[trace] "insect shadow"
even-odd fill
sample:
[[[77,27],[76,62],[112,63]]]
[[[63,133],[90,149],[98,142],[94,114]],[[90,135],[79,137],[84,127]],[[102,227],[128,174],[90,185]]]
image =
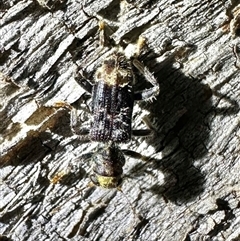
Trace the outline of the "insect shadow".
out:
[[[146,139],[149,145],[154,147],[157,153],[161,153],[162,158],[158,158],[156,154],[149,162],[139,164],[135,166],[130,175],[132,178],[140,176],[146,169],[151,177],[151,170],[158,170],[164,174],[164,184],[155,184],[144,189],[165,197],[165,199],[176,203],[188,202],[194,200],[204,189],[205,178],[203,173],[194,165],[195,161],[207,158],[208,151],[206,147],[210,137],[210,132],[211,120],[216,113],[221,115],[224,114],[232,115],[239,111],[239,107],[236,101],[232,100],[225,96],[226,101],[230,103],[230,107],[221,109],[217,108],[213,109],[212,101],[211,99],[212,95],[221,96],[217,91],[221,86],[217,86],[212,89],[207,85],[202,83],[200,78],[196,78],[185,76],[181,71],[181,67],[177,69],[173,67],[176,62],[174,56],[161,63],[152,63],[152,68],[154,71],[156,78],[160,80],[161,86],[161,92],[157,98],[156,103],[149,105],[142,103],[140,105],[143,109],[147,107],[150,112],[150,119],[154,120],[154,125],[157,133],[153,139]],[[154,171],[152,175],[154,177]]]

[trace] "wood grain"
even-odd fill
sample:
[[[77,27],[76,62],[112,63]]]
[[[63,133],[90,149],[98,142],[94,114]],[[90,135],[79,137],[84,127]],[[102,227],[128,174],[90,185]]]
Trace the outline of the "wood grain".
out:
[[[0,3],[0,157],[0,189],[0,233],[12,240],[115,240],[162,240],[166,241],[195,240],[240,240],[239,179],[239,76],[238,58],[233,50],[239,51],[239,8],[238,1],[155,1],[141,0],[136,3],[105,0],[85,1],[52,1],[47,3],[30,0],[15,1],[5,0]],[[98,22],[101,17],[110,26],[106,31],[113,43],[126,45],[135,42],[139,36],[146,38],[146,44],[140,59],[160,82],[161,92],[155,101],[146,103],[135,103],[133,121],[134,128],[143,128],[142,117],[147,114],[157,133],[152,138],[134,138],[130,143],[122,145],[122,148],[136,151],[148,157],[149,161],[134,160],[128,157],[124,172],[124,181],[120,190],[106,190],[90,185],[91,162],[82,160],[81,155],[95,150],[97,143],[81,143],[71,130],[69,109],[55,104],[64,102],[80,107],[79,112],[85,126],[89,120],[89,115],[84,109],[84,90],[77,84],[76,65],[80,68],[89,79],[93,79],[94,72],[106,55],[107,49],[100,52],[98,46]],[[137,73],[138,80],[137,88],[144,88],[146,82],[142,76]],[[80,104],[75,104],[80,97]]]

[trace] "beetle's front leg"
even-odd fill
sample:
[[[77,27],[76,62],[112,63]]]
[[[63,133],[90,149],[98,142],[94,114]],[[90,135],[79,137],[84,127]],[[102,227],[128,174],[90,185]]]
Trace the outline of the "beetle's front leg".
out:
[[[136,59],[134,59],[133,62],[133,64],[146,79],[149,82],[153,85],[153,87],[142,91],[136,92],[134,94],[134,99],[137,100],[152,100],[152,98],[154,98],[159,94],[160,90],[159,84],[158,83],[154,76],[151,74],[147,67],[146,67]]]
[[[93,85],[92,84],[89,80],[88,81],[86,77],[85,79],[82,69],[81,70],[79,66],[76,71],[76,77],[75,79],[80,86],[86,91],[91,94],[92,92]]]

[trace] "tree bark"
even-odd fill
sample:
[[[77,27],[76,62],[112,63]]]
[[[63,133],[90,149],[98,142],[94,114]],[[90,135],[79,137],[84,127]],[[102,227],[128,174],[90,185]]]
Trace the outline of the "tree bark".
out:
[[[239,53],[240,6],[238,1],[144,1],[80,1],[68,0],[39,1],[29,0],[15,1],[5,0],[0,3],[0,139],[1,190],[0,207],[0,241],[6,236],[11,240],[165,240],[240,240],[239,179],[239,117]],[[90,120],[87,108],[89,101],[84,90],[78,83],[77,68],[89,79],[94,82],[94,73],[105,57],[109,49],[119,45],[125,47],[130,43],[135,43],[140,35],[147,40],[139,60],[157,77],[161,90],[159,96],[153,102],[137,102],[134,107],[133,129],[144,129],[142,118],[147,115],[155,130],[155,134],[147,138],[133,137],[130,143],[120,145],[122,149],[134,150],[147,157],[148,161],[135,160],[127,156],[121,189],[108,190],[90,185],[90,178],[92,161],[82,160],[81,155],[90,152],[96,152],[97,143],[82,143],[70,128],[70,107],[65,107],[64,102],[77,108],[83,126],[87,126]],[[99,20],[106,22],[107,48],[99,50]],[[149,87],[144,78],[136,71],[138,89]]]

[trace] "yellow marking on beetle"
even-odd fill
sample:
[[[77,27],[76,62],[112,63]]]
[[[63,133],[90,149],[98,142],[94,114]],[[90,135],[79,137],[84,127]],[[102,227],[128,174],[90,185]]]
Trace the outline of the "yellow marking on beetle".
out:
[[[96,81],[105,81],[103,82],[110,86],[118,85],[122,87],[128,84],[132,75],[131,70],[117,67],[110,67],[106,64],[103,64],[96,72]]]
[[[119,177],[110,177],[98,175],[96,175],[97,180],[99,184],[99,186],[103,187],[104,188],[116,188],[118,185],[119,181]]]

